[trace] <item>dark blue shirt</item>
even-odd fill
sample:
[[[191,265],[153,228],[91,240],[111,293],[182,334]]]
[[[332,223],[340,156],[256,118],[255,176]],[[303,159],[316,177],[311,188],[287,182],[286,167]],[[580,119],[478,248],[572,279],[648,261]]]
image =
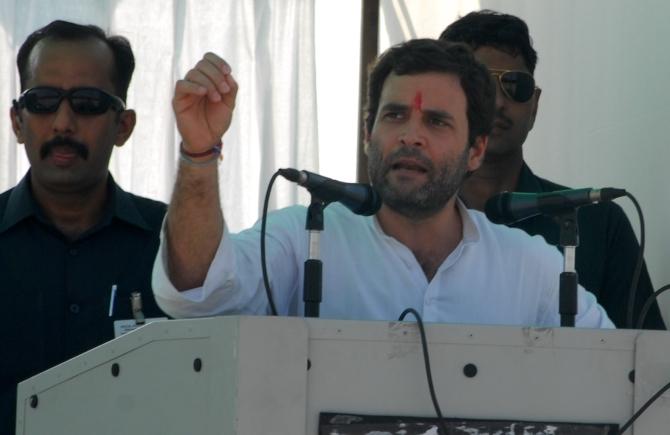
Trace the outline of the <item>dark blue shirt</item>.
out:
[[[0,359],[0,434],[14,433],[17,383],[109,340],[114,338],[113,321],[121,319],[133,319],[129,293],[137,291],[142,293],[143,311],[146,317],[165,316],[156,305],[150,285],[153,262],[158,249],[161,224],[166,210],[166,204],[130,194],[124,191],[109,176],[107,201],[101,221],[74,241],[69,240],[47,220],[32,195],[29,172],[18,185],[0,195],[0,334],[3,350]],[[117,286],[113,316],[108,316],[112,284]]]

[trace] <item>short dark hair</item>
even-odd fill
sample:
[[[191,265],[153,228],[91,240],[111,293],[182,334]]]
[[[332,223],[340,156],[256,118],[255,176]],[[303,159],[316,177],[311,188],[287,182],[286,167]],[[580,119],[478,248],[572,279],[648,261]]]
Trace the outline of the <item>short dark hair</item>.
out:
[[[56,20],[30,34],[20,48],[17,57],[17,66],[19,71],[21,90],[25,90],[29,78],[28,63],[31,52],[38,42],[45,39],[56,40],[78,40],[97,39],[105,42],[112,52],[115,67],[111,74],[111,80],[114,85],[117,94],[125,103],[127,92],[135,66],[134,56],[129,41],[121,36],[107,36],[101,28],[94,25],[82,25],[60,20]]]
[[[454,74],[458,76],[467,100],[466,111],[469,129],[468,135],[469,145],[473,144],[477,136],[487,135],[491,132],[495,111],[495,85],[486,67],[476,61],[469,47],[463,44],[453,43],[430,39],[415,39],[391,47],[381,55],[373,66],[369,76],[365,120],[368,133],[372,132],[384,82],[391,73],[398,75],[409,75],[433,72]]]
[[[527,24],[521,19],[515,16],[490,10],[482,10],[469,13],[451,24],[440,35],[440,40],[466,43],[474,50],[483,46],[490,46],[507,52],[514,56],[520,54],[523,58],[529,72],[533,74],[538,60],[537,53],[533,47]]]

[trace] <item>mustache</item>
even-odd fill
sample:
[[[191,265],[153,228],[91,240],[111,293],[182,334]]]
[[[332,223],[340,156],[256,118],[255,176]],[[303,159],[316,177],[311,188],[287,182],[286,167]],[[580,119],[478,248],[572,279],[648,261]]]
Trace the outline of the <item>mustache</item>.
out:
[[[385,160],[386,171],[390,170],[391,167],[397,159],[404,158],[413,158],[420,162],[424,166],[430,171],[434,169],[434,163],[416,147],[403,146],[394,152],[386,157]]]
[[[41,159],[44,159],[51,154],[56,147],[67,147],[71,149],[79,156],[83,159],[87,161],[89,153],[87,145],[70,138],[66,138],[62,136],[57,136],[42,144],[40,148],[40,155]]]
[[[494,122],[496,121],[500,121],[507,126],[512,126],[514,122],[501,111],[496,111]]]

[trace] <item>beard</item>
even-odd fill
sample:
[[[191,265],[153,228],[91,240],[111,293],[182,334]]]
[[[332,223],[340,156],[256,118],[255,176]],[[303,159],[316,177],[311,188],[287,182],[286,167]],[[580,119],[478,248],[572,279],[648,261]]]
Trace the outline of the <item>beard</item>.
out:
[[[383,159],[379,144],[371,142],[368,155],[368,170],[371,183],[381,196],[383,203],[396,212],[411,219],[423,219],[432,216],[444,208],[447,203],[458,191],[468,173],[468,167],[469,147],[454,161],[445,161],[443,165],[438,167],[416,147],[410,146],[403,146]],[[400,158],[411,158],[419,162],[426,170],[427,181],[419,186],[410,186],[391,179],[390,174],[395,163]]]

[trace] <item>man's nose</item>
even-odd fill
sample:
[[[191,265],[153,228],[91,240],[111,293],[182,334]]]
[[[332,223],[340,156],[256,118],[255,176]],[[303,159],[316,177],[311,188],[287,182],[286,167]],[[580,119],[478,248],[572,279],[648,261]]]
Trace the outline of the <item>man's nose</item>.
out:
[[[76,113],[72,109],[67,99],[63,99],[59,105],[54,115],[53,124],[53,133],[61,135],[68,135],[73,133],[76,128]]]
[[[495,106],[497,110],[500,109],[506,105],[507,101],[507,97],[504,93],[501,87],[499,80],[495,79],[496,87],[495,85],[496,91]]]
[[[415,146],[423,146],[426,144],[425,131],[421,114],[413,114],[404,126],[399,139],[404,145]]]

